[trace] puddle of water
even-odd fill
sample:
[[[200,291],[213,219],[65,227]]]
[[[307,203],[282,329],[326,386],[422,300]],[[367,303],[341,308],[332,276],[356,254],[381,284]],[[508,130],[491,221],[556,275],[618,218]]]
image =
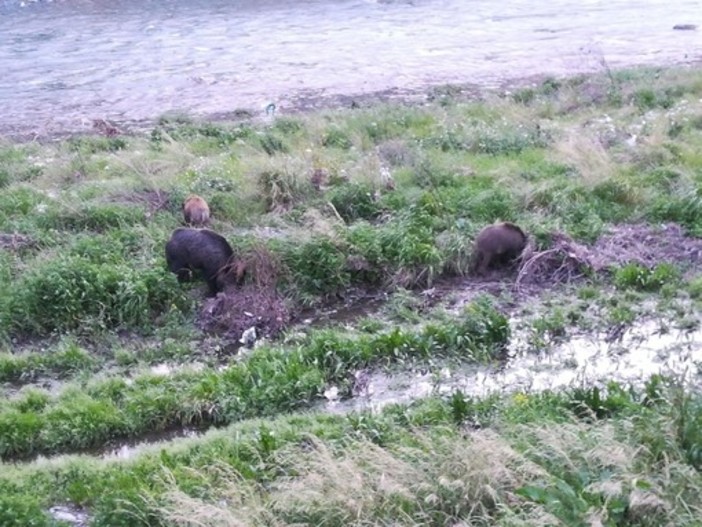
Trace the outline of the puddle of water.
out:
[[[164,444],[175,439],[197,437],[203,433],[203,430],[192,428],[179,428],[173,430],[148,434],[130,441],[109,444],[93,453],[102,459],[109,460],[124,460],[132,458],[144,449],[155,448],[160,444]]]
[[[494,393],[542,391],[583,384],[589,385],[612,380],[627,384],[638,384],[654,374],[660,373],[678,376],[684,375],[698,384],[702,373],[702,330],[691,331],[671,330],[662,333],[658,322],[646,322],[625,332],[619,341],[608,343],[605,335],[583,336],[574,338],[556,347],[547,354],[540,355],[525,352],[526,343],[518,342],[512,350],[513,358],[500,367],[490,367],[467,365],[451,370],[448,366],[437,372],[411,372],[389,373],[380,371],[368,373],[359,396],[346,400],[337,400],[333,389],[328,390],[327,395],[330,400],[323,405],[326,410],[335,413],[365,410],[378,410],[391,403],[405,403],[434,394],[448,394],[458,390],[467,395],[479,397]]]
[[[372,1],[368,0],[171,0],[144,2],[140,0],[31,2],[23,0],[1,0],[0,5],[0,104],[3,108],[2,128],[17,133],[46,133],[90,129],[94,118],[105,118],[127,123],[153,118],[169,111],[187,111],[197,114],[223,114],[243,107],[263,109],[273,101],[284,111],[301,99],[391,91],[400,95],[437,84],[460,83],[495,86],[505,79],[535,75],[558,75],[602,71],[604,63],[610,67],[692,61],[702,56],[702,41],[695,31],[674,31],[673,26],[698,20],[699,0],[648,0],[645,5],[629,0],[536,0],[529,2],[495,2],[491,0],[472,0],[468,10],[463,0]]]
[[[312,327],[321,327],[329,325],[334,325],[343,326],[364,317],[377,314],[378,310],[384,303],[386,299],[374,296],[366,297],[354,298],[344,304],[333,307],[312,310],[302,313],[299,318],[302,324]]]
[[[83,527],[89,525],[90,519],[88,512],[74,505],[58,505],[50,508],[48,512],[54,520],[76,527]]]
[[[170,376],[183,371],[188,371],[197,372],[201,371],[205,368],[205,364],[198,362],[191,362],[179,364],[165,362],[152,365],[149,369],[149,372],[154,375],[161,376]],[[137,375],[141,374],[137,371]]]
[[[357,372],[358,396],[347,400],[339,400],[337,387],[329,386],[324,395],[328,400],[316,408],[336,414],[367,410],[376,411],[391,403],[407,403],[433,394],[446,395],[458,390],[469,396],[481,397],[496,392],[501,393],[539,391],[583,384],[592,385],[604,380],[636,384],[657,373],[684,375],[698,383],[702,382],[702,329],[691,331],[676,330],[662,331],[658,321],[647,321],[624,332],[617,342],[607,342],[607,335],[578,336],[554,348],[548,353],[536,354],[527,352],[528,342],[516,338],[509,352],[514,357],[499,367],[464,365],[457,367],[446,365],[433,372]],[[128,441],[115,442],[87,453],[106,460],[123,460],[132,458],[140,453],[179,438],[194,438],[203,434],[206,430],[193,428],[180,428],[146,435]],[[161,375],[170,375],[184,366],[163,363],[152,366],[151,372]],[[39,456],[37,460],[52,459]]]

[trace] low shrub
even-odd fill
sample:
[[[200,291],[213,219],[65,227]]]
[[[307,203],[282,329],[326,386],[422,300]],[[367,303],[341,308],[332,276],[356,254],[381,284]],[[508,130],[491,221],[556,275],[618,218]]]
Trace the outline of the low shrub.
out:
[[[104,264],[94,263],[85,258],[68,256],[58,258],[30,270],[15,284],[9,289],[9,320],[2,321],[8,326],[1,328],[6,332],[15,332],[44,334],[81,328],[104,329],[117,327],[146,328],[152,323],[154,317],[173,306],[185,309],[191,304],[182,289],[178,285],[174,275],[162,268],[152,269],[137,269],[125,262]]]

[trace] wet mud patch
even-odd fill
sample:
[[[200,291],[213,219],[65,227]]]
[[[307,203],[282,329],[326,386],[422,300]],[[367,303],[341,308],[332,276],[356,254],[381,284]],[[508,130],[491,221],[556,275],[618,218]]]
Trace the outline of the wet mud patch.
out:
[[[272,288],[250,285],[239,288],[232,288],[220,293],[216,297],[206,300],[200,312],[198,325],[204,332],[217,334],[229,340],[239,341],[243,344],[253,343],[251,339],[255,340],[263,338],[275,338],[287,327],[291,320],[291,311],[284,299]]]

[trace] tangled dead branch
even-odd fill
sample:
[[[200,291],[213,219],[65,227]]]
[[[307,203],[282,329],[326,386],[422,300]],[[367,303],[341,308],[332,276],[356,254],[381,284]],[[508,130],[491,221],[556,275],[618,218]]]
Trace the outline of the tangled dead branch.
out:
[[[591,269],[595,267],[591,253],[587,247],[576,242],[564,233],[557,232],[552,234],[552,246],[544,251],[536,251],[533,240],[530,240],[521,257],[518,275],[514,287],[518,289],[525,284],[533,285],[546,282],[557,283],[569,282],[583,276],[587,269]]]
[[[672,223],[659,226],[643,224],[626,224],[613,227],[592,246],[586,246],[576,242],[564,233],[556,232],[551,235],[552,243],[550,247],[541,251],[535,251],[533,240],[528,244],[521,256],[519,270],[514,288],[518,290],[526,284],[553,283],[567,283],[582,277],[588,272],[603,272],[614,266],[618,266],[633,262],[648,267],[652,267],[662,262],[685,263],[702,262],[702,239],[687,236],[681,226]]]

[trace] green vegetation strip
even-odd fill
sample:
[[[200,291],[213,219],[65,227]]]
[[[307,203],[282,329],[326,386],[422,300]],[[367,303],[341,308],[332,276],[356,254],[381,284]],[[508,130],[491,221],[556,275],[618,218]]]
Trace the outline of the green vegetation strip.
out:
[[[372,364],[405,359],[423,359],[457,356],[470,360],[488,360],[499,352],[509,339],[509,327],[506,318],[487,301],[480,301],[468,306],[461,317],[427,325],[417,332],[395,329],[390,332],[351,338],[330,330],[312,333],[307,342],[293,350],[262,348],[255,351],[247,359],[221,370],[185,371],[168,376],[143,375],[133,379],[113,378],[95,381],[84,387],[65,388],[56,399],[42,391],[30,389],[0,407],[0,456],[7,458],[38,453],[50,453],[98,446],[113,438],[132,437],[177,426],[204,423],[223,424],[250,417],[275,414],[308,405],[323,392],[325,384],[330,382],[347,384],[355,369]]]
[[[45,511],[52,504],[71,502],[88,508],[94,526],[188,525],[211,518],[236,518],[236,525],[378,525],[401,517],[406,525],[445,525],[462,521],[494,525],[533,525],[537,518],[550,518],[547,524],[587,525],[595,512],[605,525],[653,526],[668,523],[697,526],[702,504],[702,397],[660,378],[652,378],[640,392],[611,383],[606,390],[592,388],[471,400],[456,392],[449,400],[427,399],[409,406],[395,405],[378,414],[361,413],[342,416],[310,414],[244,422],[200,437],[149,449],[132,460],[114,461],[75,456],[21,466],[5,466],[0,476],[0,522],[4,525],[52,525]]]
[[[182,199],[191,192],[201,194],[211,206],[214,228],[246,254],[254,247],[278,265],[278,286],[297,303],[313,303],[353,286],[425,285],[441,274],[465,272],[471,241],[481,227],[496,220],[516,221],[534,236],[542,249],[557,229],[584,243],[597,239],[609,225],[625,222],[678,222],[691,234],[702,234],[702,190],[699,173],[702,120],[700,71],[672,68],[664,71],[644,69],[563,80],[549,79],[540,86],[478,101],[465,101],[454,90],[440,90],[433,103],[424,106],[380,105],[358,110],[338,110],[277,119],[269,125],[163,120],[149,137],[85,137],[49,144],[0,145],[0,286],[0,340],[74,332],[91,335],[115,329],[151,333],[174,311],[192,314],[193,303],[165,267],[163,248],[172,230],[182,223]],[[240,233],[249,226],[272,226],[279,236],[268,239]]]

